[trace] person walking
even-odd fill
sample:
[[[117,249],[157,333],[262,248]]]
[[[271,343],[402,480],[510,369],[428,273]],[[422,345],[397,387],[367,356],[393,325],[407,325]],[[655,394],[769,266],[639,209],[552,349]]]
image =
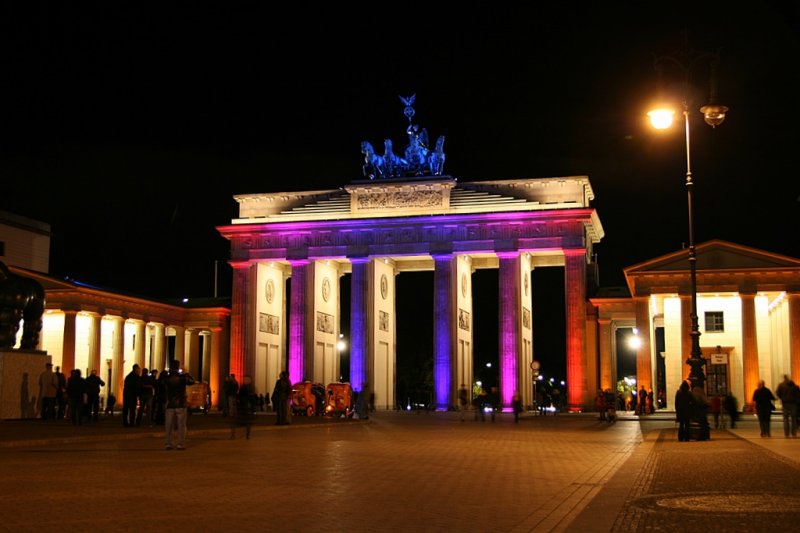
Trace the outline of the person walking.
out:
[[[165,449],[170,451],[173,447],[173,433],[177,432],[177,450],[184,450],[187,428],[186,422],[187,410],[187,386],[194,383],[192,376],[181,371],[179,360],[173,360],[170,364],[168,376],[164,380],[166,396],[165,417]]]
[[[760,380],[759,385],[753,395],[752,401],[755,405],[756,412],[759,422],[761,437],[771,437],[771,433],[770,422],[771,414],[774,409],[773,403],[776,399],[772,392],[765,384],[764,380]]]
[[[42,420],[47,420],[55,418],[55,412],[56,398],[58,391],[58,382],[53,370],[53,364],[49,362],[45,364],[45,370],[39,376],[40,415]]]
[[[675,397],[675,404],[676,419],[678,423],[678,438],[679,442],[684,442],[689,441],[690,433],[690,424],[694,402],[694,398],[690,390],[689,383],[684,380],[679,387]]]
[[[461,423],[465,421],[466,412],[468,404],[468,391],[464,383],[462,383],[459,388],[458,395],[459,409],[460,413],[460,417]]]
[[[782,406],[782,414],[784,435],[787,439],[790,435],[797,438],[797,405],[800,400],[800,388],[790,379],[788,375],[784,375],[784,379],[778,386],[776,390],[776,396],[780,399]]]
[[[243,427],[245,430],[245,438],[249,440],[251,432],[251,427],[255,417],[255,407],[258,401],[250,376],[244,376],[242,383],[238,388],[237,395],[236,416],[232,417],[231,434],[230,438],[235,440],[236,434],[236,427]]]
[[[512,407],[514,415],[514,422],[517,423],[519,422],[519,416],[522,411],[522,400],[521,396],[519,392],[515,390],[512,399]]]
[[[68,402],[68,407],[71,421],[73,425],[82,425],[82,421],[85,411],[88,406],[88,400],[84,401],[87,397],[85,379],[82,377],[80,369],[73,369],[69,378],[66,386]]]
[[[123,427],[134,427],[136,424],[136,409],[141,391],[141,369],[138,364],[134,364],[131,370],[124,380],[123,389]]]
[[[67,379],[61,371],[60,366],[56,366],[54,371],[58,384],[58,390],[56,396],[56,404],[55,402],[56,409],[55,418],[61,420],[65,418],[68,404]]]
[[[709,401],[710,405],[710,410],[713,417],[715,430],[720,428],[720,419],[722,403],[720,396],[716,395],[712,395]]]
[[[89,421],[98,421],[99,417],[100,401],[100,390],[102,386],[105,386],[105,382],[97,375],[97,371],[93,369],[85,380],[85,385],[86,389],[88,406],[87,405],[88,412],[87,413]]]
[[[730,420],[730,429],[736,429],[736,423],[738,420],[739,415],[738,410],[738,403],[737,398],[733,396],[731,392],[728,392],[723,401],[723,409],[727,414]]]

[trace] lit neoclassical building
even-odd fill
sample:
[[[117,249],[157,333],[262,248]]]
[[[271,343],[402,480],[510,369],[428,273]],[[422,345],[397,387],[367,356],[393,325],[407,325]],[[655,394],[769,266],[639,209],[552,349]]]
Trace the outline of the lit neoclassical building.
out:
[[[773,391],[786,373],[800,380],[800,260],[716,239],[697,246],[697,303],[700,331],[700,344],[706,364],[708,394],[724,394],[729,391],[740,400],[740,405],[748,405],[761,378]],[[598,342],[590,357],[596,357],[601,368],[599,387],[612,389],[616,381],[616,329],[637,327],[640,345],[637,351],[636,376],[638,383],[657,392],[663,388],[668,410],[673,408],[672,400],[681,381],[687,378],[690,370],[686,363],[691,351],[690,330],[691,293],[687,250],[681,250],[624,269],[631,296],[590,298],[589,323],[597,333],[588,337]]]
[[[477,269],[499,269],[499,331],[500,393],[504,408],[510,407],[513,393],[519,389],[525,404],[531,404],[533,346],[531,273],[534,268],[563,267],[565,273],[568,403],[572,410],[590,406],[599,377],[596,359],[587,356],[586,274],[593,247],[603,236],[603,228],[590,202],[595,197],[586,176],[460,183],[448,175],[420,178],[363,180],[335,190],[236,195],[240,216],[217,230],[231,242],[231,261],[234,271],[231,317],[230,371],[240,374],[252,374],[258,390],[270,390],[280,370],[288,368],[292,382],[307,380],[324,383],[338,381],[340,360],[336,347],[341,324],[339,279],[351,275],[350,328],[350,381],[355,391],[370,386],[379,408],[395,407],[396,316],[395,277],[406,271],[434,271],[434,398],[438,410],[454,405],[459,383],[472,383],[472,273]]]

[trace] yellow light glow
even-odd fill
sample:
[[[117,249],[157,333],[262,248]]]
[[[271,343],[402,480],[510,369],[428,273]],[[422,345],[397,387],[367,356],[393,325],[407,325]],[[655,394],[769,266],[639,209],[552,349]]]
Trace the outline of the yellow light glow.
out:
[[[638,350],[641,347],[642,343],[641,339],[637,336],[633,335],[635,336],[630,336],[628,339],[628,344],[630,348],[634,350]]]
[[[648,113],[652,126],[657,129],[664,129],[669,128],[672,124],[675,111],[668,108],[660,108],[649,111]]]

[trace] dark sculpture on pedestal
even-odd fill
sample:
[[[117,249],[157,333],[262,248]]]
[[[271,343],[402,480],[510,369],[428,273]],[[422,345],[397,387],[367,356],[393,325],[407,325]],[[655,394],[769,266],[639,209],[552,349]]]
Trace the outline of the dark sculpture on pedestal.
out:
[[[439,136],[434,150],[430,151],[427,130],[411,122],[415,112],[413,106],[415,95],[408,97],[399,97],[405,105],[404,114],[409,119],[409,124],[406,130],[408,137],[408,144],[405,149],[403,158],[394,153],[391,139],[385,139],[384,144],[384,155],[378,155],[371,144],[367,141],[362,141],[361,150],[365,157],[362,171],[365,177],[372,179],[422,176],[426,175],[437,176],[442,174],[445,157],[443,147],[445,139],[444,135]]]
[[[12,273],[4,263],[0,261],[0,349],[10,349],[14,348],[20,321],[24,321],[23,330],[19,349],[33,350],[37,349],[42,323],[42,317],[45,306],[45,291],[41,284],[33,279]]]

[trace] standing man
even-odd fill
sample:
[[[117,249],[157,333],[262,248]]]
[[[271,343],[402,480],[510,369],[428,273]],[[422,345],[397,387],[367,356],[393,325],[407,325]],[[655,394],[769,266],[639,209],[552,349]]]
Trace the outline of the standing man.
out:
[[[800,388],[792,381],[788,375],[784,375],[784,379],[778,386],[776,390],[776,394],[782,405],[782,414],[784,434],[787,438],[791,436],[796,438],[797,434],[797,405],[800,400]]]
[[[279,378],[276,382],[272,394],[273,404],[275,408],[277,415],[276,425],[289,425],[289,398],[291,390],[291,384],[288,371],[282,371]]]
[[[225,383],[225,389],[224,389],[226,400],[227,414],[232,417],[237,417],[237,411],[236,413],[238,397],[239,386],[234,373],[231,373]]]
[[[90,421],[98,421],[99,415],[99,409],[100,387],[105,386],[105,382],[97,375],[97,371],[93,369],[85,380],[85,384],[87,396],[88,408],[88,417]]]
[[[458,393],[458,398],[460,414],[460,418],[461,422],[465,422],[465,415],[468,403],[468,390],[463,382],[460,386]]]
[[[40,412],[42,420],[46,420],[54,418],[55,414],[54,410],[56,401],[56,396],[58,392],[58,383],[57,378],[54,372],[52,363],[48,362],[45,366],[45,370],[39,375],[39,394],[41,410]]]
[[[58,385],[58,390],[56,396],[56,400],[55,404],[56,408],[56,418],[60,420],[65,418],[67,405],[67,380],[65,376],[61,371],[60,366],[55,366],[55,374]]]
[[[186,386],[194,383],[194,379],[187,373],[182,373],[179,360],[173,360],[170,364],[169,373],[164,381],[166,394],[165,423],[165,449],[170,451],[173,447],[173,430],[177,431],[177,450],[184,450],[186,433],[187,397]]]
[[[131,371],[124,379],[123,398],[123,427],[134,427],[136,422],[136,410],[137,404],[141,391],[141,369],[138,364],[134,364]]]

